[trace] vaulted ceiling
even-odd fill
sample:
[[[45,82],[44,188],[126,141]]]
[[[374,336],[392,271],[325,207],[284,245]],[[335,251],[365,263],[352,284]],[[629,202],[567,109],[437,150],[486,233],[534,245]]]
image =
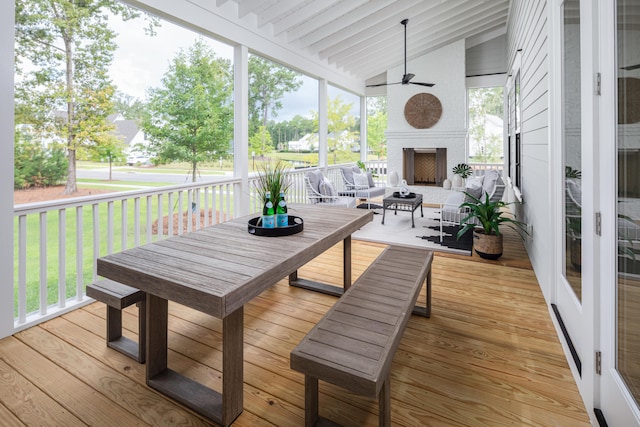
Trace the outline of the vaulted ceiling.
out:
[[[458,40],[482,41],[505,33],[510,0],[207,0],[236,20],[250,26],[255,33],[266,34],[288,49],[297,51],[355,79],[380,81],[386,70],[404,64],[404,28],[400,21],[408,17],[407,34],[407,57],[409,61]],[[194,0],[201,4],[206,1]]]

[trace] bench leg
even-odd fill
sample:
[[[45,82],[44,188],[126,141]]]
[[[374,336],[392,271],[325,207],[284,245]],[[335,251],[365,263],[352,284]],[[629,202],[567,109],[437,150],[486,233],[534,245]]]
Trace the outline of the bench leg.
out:
[[[426,317],[430,317],[431,312],[432,300],[432,284],[431,269],[428,270],[426,281]]]
[[[381,389],[378,397],[379,399],[379,427],[389,427],[391,424],[391,412],[390,389],[390,374],[388,374]]]
[[[305,374],[305,427],[314,427],[318,421],[319,415],[319,410],[318,379],[307,374]]]
[[[107,316],[106,314],[107,337],[106,335],[107,346],[110,346],[111,342],[116,340],[122,336],[122,312],[121,310],[107,305]]]

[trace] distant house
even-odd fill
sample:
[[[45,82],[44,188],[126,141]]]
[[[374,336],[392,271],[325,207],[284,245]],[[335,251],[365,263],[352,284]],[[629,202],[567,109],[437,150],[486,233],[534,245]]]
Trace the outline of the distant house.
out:
[[[312,133],[310,134],[305,134],[303,137],[296,141],[288,141],[288,147],[290,151],[317,151],[319,138],[317,133]]]
[[[114,132],[119,139],[127,146],[126,152],[130,154],[134,152],[148,151],[149,143],[144,133],[139,127],[135,120],[127,120],[119,113],[117,114],[113,114],[108,117],[108,120],[114,124],[116,128]]]

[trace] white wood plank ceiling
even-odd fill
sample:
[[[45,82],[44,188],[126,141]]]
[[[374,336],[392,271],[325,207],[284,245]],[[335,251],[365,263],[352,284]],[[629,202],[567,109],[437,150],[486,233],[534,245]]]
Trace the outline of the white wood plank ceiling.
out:
[[[255,27],[256,33],[268,34],[280,44],[327,65],[355,79],[364,81],[377,77],[377,82],[388,69],[404,64],[404,28],[400,21],[408,17],[407,34],[407,57],[409,61],[458,40],[464,39],[491,38],[505,33],[510,1],[506,0],[210,0],[217,8],[224,9],[228,17],[230,9],[237,20]],[[390,80],[397,80],[400,76],[392,76]]]

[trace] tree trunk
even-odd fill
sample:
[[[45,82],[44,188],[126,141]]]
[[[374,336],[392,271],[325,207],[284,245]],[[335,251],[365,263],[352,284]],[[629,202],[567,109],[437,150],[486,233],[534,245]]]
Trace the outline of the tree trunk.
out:
[[[66,82],[67,104],[67,142],[68,174],[64,194],[72,194],[77,192],[76,171],[76,153],[74,129],[74,121],[75,117],[74,106],[74,91],[73,78],[74,74],[73,65],[73,47],[71,37],[64,37],[66,60]]]
[[[76,169],[76,153],[75,149],[69,149],[67,154],[68,162],[68,173],[65,187],[64,194],[72,194],[77,192]]]
[[[113,180],[112,179],[112,160],[110,156],[109,158],[109,181]]]

